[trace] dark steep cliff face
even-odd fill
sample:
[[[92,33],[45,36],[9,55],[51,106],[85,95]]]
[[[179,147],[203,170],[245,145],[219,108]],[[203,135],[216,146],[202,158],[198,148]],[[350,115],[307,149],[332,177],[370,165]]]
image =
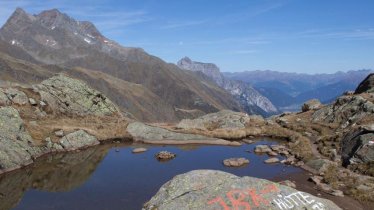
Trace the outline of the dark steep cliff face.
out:
[[[48,75],[65,70],[69,75],[83,80],[97,88],[118,104],[123,111],[130,112],[136,119],[153,122],[160,121],[168,122],[180,120],[180,116],[187,117],[192,109],[198,113],[209,113],[224,109],[241,110],[240,106],[230,94],[218,87],[215,83],[191,73],[180,70],[177,66],[169,64],[154,56],[147,54],[143,49],[125,47],[103,36],[92,23],[84,21],[78,21],[56,10],[44,11],[37,15],[31,15],[18,8],[0,30],[0,50],[8,62],[12,61],[14,65],[8,65],[9,72],[18,67],[15,63],[28,62],[39,66],[32,69],[43,69]],[[44,74],[39,72],[40,77],[34,78],[24,81],[22,74],[29,75],[34,73],[22,71],[18,68],[18,74],[7,75],[10,80],[17,82],[35,83],[45,79]],[[186,110],[181,114],[181,110]]]
[[[193,61],[189,57],[184,57],[176,64],[182,69],[197,72],[201,72],[207,76],[217,84],[231,94],[240,104],[245,111],[250,114],[260,114],[266,116],[279,112],[276,108],[269,99],[262,95],[254,88],[250,85],[244,82],[230,79],[225,77],[220,71],[220,70],[215,64],[209,63],[205,63]]]

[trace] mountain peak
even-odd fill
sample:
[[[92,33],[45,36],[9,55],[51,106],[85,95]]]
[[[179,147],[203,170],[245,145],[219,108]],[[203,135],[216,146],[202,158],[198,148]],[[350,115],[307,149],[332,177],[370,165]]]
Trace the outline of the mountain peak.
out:
[[[3,27],[7,26],[8,25],[18,24],[26,22],[31,22],[36,18],[31,15],[29,15],[26,11],[19,7],[17,7],[15,11],[13,13],[9,18],[6,23]]]
[[[50,9],[52,10],[48,10],[42,11],[39,15],[38,13],[37,17],[56,17],[64,15],[64,14],[57,9]]]

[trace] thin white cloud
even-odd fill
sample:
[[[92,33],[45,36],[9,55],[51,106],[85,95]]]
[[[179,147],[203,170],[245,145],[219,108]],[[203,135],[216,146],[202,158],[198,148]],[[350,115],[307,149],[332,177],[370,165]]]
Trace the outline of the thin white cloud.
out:
[[[204,24],[208,22],[207,20],[199,20],[195,21],[185,21],[179,22],[169,23],[165,25],[160,27],[162,29],[169,29],[182,28],[194,26],[200,25]]]
[[[250,50],[239,50],[229,51],[229,54],[243,55],[248,54],[254,54],[259,52],[256,50],[248,49]]]

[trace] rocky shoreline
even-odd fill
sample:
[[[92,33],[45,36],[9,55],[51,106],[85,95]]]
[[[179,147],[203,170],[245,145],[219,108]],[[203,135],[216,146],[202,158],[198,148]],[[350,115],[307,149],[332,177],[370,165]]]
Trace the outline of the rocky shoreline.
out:
[[[286,113],[265,119],[260,116],[252,115],[225,110],[193,119],[186,119],[177,124],[146,124],[125,117],[127,113],[121,113],[116,105],[99,92],[91,88],[81,81],[60,74],[30,88],[20,87],[9,87],[0,89],[0,142],[2,146],[0,150],[0,174],[32,164],[35,159],[45,154],[78,150],[96,145],[109,140],[126,140],[151,144],[210,144],[236,146],[241,144],[240,140],[261,137],[267,137],[285,140],[285,146],[278,147],[265,145],[255,150],[269,154],[282,154],[287,158],[282,163],[299,166],[313,173],[312,180],[320,190],[337,196],[348,195],[360,200],[373,201],[374,173],[372,165],[374,160],[374,104],[374,95],[372,86],[373,74],[369,75],[355,93],[348,93],[342,96],[330,105],[323,105],[315,100],[307,102],[303,105],[303,111],[298,113]],[[267,162],[279,162],[273,158]]]

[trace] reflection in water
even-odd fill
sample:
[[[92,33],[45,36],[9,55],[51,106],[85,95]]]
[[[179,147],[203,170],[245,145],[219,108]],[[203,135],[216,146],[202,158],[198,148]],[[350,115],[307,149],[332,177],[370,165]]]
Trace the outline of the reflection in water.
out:
[[[0,176],[0,209],[5,210],[14,208],[19,202],[23,196],[24,192],[30,188],[51,192],[69,191],[83,184],[95,170],[97,166],[105,156],[110,147],[106,146],[98,146],[79,152],[50,155],[42,159],[31,166]]]
[[[261,141],[254,144],[237,147],[219,146],[197,146],[193,145],[183,146],[158,146],[122,144],[118,145],[102,145],[79,152],[53,155],[42,158],[33,165],[17,171],[0,176],[0,210],[17,209],[37,210],[48,209],[137,209],[141,209],[143,203],[152,197],[164,183],[171,179],[176,175],[197,169],[210,169],[221,170],[241,176],[251,176],[270,179],[280,174],[284,174],[301,171],[299,169],[280,164],[270,165],[262,162],[269,157],[265,155],[256,155],[247,151],[253,151],[256,144],[273,144],[277,142]],[[230,157],[247,157],[250,161],[249,166],[238,168],[228,168],[223,166],[222,160]],[[161,163],[156,160],[154,155],[163,149],[177,154],[176,158],[170,161]],[[149,151],[139,154],[132,154],[132,148],[137,146],[147,147]]]

